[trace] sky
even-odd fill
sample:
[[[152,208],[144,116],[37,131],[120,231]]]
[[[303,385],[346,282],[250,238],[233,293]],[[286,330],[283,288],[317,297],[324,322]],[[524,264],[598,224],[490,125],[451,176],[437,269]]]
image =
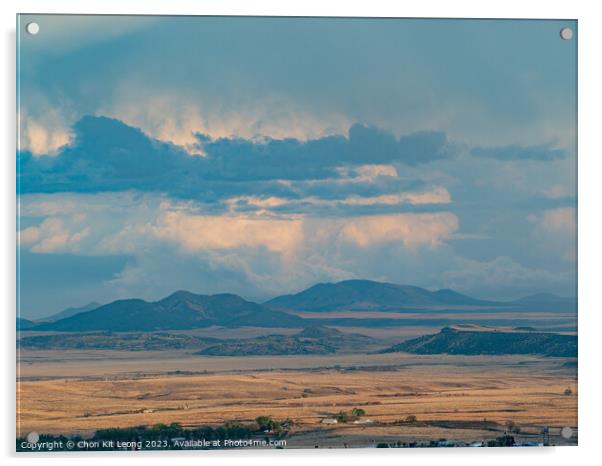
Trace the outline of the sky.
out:
[[[561,40],[560,28],[577,28],[576,21],[488,20],[173,17],[21,15],[18,28],[18,110],[19,306],[22,317],[38,318],[69,307],[133,297],[154,300],[180,289],[207,294],[229,292],[260,301],[319,283],[359,278],[422,286],[431,290],[449,288],[481,298],[508,300],[539,292],[576,296],[576,40]],[[23,27],[33,20],[41,25],[38,35],[25,34]]]

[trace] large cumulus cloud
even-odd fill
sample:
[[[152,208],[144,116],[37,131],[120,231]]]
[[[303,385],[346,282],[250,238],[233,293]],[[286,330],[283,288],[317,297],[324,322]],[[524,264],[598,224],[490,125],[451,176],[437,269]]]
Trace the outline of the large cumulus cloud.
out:
[[[26,151],[21,153],[19,159],[19,191],[24,193],[92,192],[135,190],[146,192],[165,193],[177,198],[213,203],[237,196],[270,196],[289,199],[315,197],[345,200],[348,196],[371,197],[414,191],[421,193],[440,188],[429,186],[419,180],[401,179],[391,163],[413,166],[453,156],[453,147],[442,132],[420,132],[398,138],[374,127],[357,124],[351,127],[347,135],[330,136],[304,141],[291,138],[254,140],[238,138],[221,138],[214,140],[205,135],[197,134],[196,153],[191,154],[180,146],[150,138],[138,129],[114,119],[87,116],[73,125],[74,141],[51,156],[39,156]],[[405,197],[405,204],[427,204],[424,194],[421,202],[412,202],[413,197]],[[361,201],[342,205],[362,205]]]
[[[281,178],[315,177],[313,173],[296,173],[296,169],[288,172],[291,163],[296,168],[311,169],[315,167],[326,168],[347,164],[352,165],[383,163],[394,161],[415,165],[446,157],[452,152],[444,133],[428,131],[418,132],[397,138],[393,134],[369,125],[355,124],[350,127],[347,135],[330,136],[302,141],[295,138],[254,140],[239,138],[219,138],[215,140],[201,133],[197,133],[197,148],[207,153],[206,161],[214,161],[213,170],[222,170],[221,174],[226,177],[239,177],[244,173],[245,177],[262,178],[270,177],[272,170],[282,170],[274,175]],[[117,163],[134,163],[142,160],[152,165],[153,160],[162,160],[166,167],[173,168],[174,164],[182,163],[185,152],[170,144],[160,142],[147,136],[140,130],[113,118],[86,116],[74,124],[75,141],[71,147],[66,147],[59,153],[72,166],[74,157],[85,158],[90,162],[104,156],[101,163],[111,165]],[[259,164],[256,174],[244,172],[250,164],[245,162],[243,170],[227,164],[237,165],[254,157],[251,162],[267,161],[277,166]]]

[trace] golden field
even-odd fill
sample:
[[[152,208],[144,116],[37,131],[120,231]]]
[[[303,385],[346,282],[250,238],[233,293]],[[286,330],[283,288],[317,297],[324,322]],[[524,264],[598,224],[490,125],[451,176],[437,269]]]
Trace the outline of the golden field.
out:
[[[18,387],[17,435],[25,435],[29,432],[90,435],[97,429],[178,422],[185,426],[216,425],[229,421],[251,422],[259,415],[269,415],[278,420],[290,418],[295,422],[289,442],[291,446],[366,444],[376,440],[448,439],[481,440],[501,435],[507,422],[514,422],[528,439],[535,439],[545,424],[556,438],[561,427],[577,427],[577,384],[575,368],[566,368],[564,359],[527,356],[420,356],[403,354],[269,357],[202,357],[173,352],[169,354],[29,351],[21,353]],[[363,425],[347,424],[325,425],[320,421],[356,407],[363,408],[372,424]],[[398,422],[411,415],[418,419],[415,423]],[[563,394],[568,387],[573,394]]]

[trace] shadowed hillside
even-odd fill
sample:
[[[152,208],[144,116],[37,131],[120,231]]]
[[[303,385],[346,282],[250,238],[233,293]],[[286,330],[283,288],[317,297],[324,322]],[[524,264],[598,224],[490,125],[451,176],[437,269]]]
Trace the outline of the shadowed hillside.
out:
[[[21,348],[47,350],[109,350],[132,351],[152,351],[176,349],[192,349],[196,350],[213,345],[221,341],[220,339],[181,334],[172,334],[164,332],[144,333],[121,333],[104,332],[100,333],[85,333],[38,335],[25,337],[18,340],[18,344]]]
[[[219,356],[271,355],[331,354],[341,350],[355,351],[364,350],[369,346],[374,344],[375,340],[365,335],[345,333],[335,329],[324,327],[309,327],[294,335],[271,335],[235,341],[229,341],[203,349],[197,354]]]
[[[30,320],[22,318],[17,318],[16,323],[16,329],[19,330],[27,330],[31,329],[36,326],[36,323]]]
[[[566,335],[528,331],[467,330],[445,327],[438,334],[422,336],[400,343],[382,351],[383,353],[396,352],[404,352],[420,354],[487,355],[518,354],[539,354],[547,356],[568,357],[577,357],[577,337],[573,335]]]
[[[259,304],[251,302],[233,294],[199,295],[184,291],[179,291],[157,302],[149,302],[138,299],[119,300],[100,307],[96,309],[53,322],[37,325],[34,330],[73,331],[145,331],[175,329],[191,329],[216,325],[228,327],[250,326],[269,327],[303,327],[303,318],[269,309]]]

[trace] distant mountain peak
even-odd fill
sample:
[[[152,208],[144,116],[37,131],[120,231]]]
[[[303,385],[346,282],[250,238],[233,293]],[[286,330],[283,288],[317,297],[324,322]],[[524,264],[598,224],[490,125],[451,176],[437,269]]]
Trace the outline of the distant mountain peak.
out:
[[[59,312],[39,320],[39,322],[52,322],[85,312],[98,308],[102,306],[102,304],[95,302],[91,302],[86,305],[79,307],[70,307]]]
[[[175,299],[174,298],[178,299],[183,298],[187,298],[192,296],[196,296],[196,294],[186,290],[177,290],[161,300]]]
[[[360,279],[353,279],[334,283],[320,283],[295,294],[279,296],[265,303],[274,308],[302,311],[368,310],[391,310],[411,307],[422,308],[430,306],[495,305],[500,303],[479,300],[448,289],[440,290],[433,292],[417,286],[396,284]]]

